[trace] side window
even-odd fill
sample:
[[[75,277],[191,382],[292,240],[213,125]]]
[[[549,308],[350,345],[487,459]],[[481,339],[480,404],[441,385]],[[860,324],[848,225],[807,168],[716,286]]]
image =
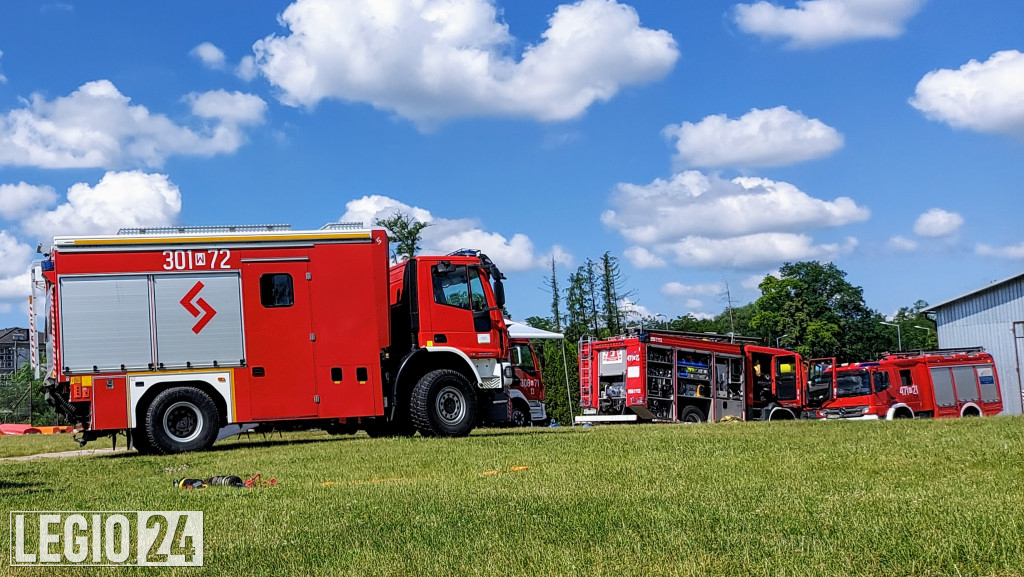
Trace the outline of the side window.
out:
[[[530,348],[525,345],[516,345],[514,349],[514,359],[516,365],[525,369],[531,370],[535,368],[534,361]]]
[[[874,386],[875,392],[880,392],[888,389],[890,385],[889,376],[886,371],[879,371],[874,373]]]
[[[432,269],[432,276],[434,299],[436,303],[470,310],[470,297],[467,267],[463,266],[456,267],[450,272],[440,273],[435,265]]]
[[[899,371],[901,382],[901,387],[912,387],[913,383],[910,369],[903,369]]]
[[[776,395],[779,400],[793,400],[797,398],[796,358],[792,356],[780,356],[776,358]]]
[[[289,307],[294,305],[294,298],[293,281],[291,275],[286,273],[276,273],[272,274],[263,274],[260,278],[260,296],[261,304],[266,308]]]
[[[488,308],[484,291],[482,285],[479,269],[475,267],[470,269],[469,273],[470,285],[470,291],[472,303],[472,310],[477,311],[481,311]]]

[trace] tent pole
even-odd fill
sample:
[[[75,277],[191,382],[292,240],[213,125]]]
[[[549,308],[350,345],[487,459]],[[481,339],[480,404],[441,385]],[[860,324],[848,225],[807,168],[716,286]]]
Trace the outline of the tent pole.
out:
[[[563,337],[562,342],[563,364],[565,375],[567,393],[568,407],[570,414],[570,426],[574,426],[574,416],[575,416],[569,383],[567,364],[567,358],[565,344],[565,340]]]

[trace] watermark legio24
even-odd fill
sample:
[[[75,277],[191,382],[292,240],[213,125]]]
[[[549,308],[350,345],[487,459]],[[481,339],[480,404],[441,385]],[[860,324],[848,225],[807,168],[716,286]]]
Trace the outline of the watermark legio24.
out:
[[[10,516],[10,566],[203,566],[203,511],[137,511],[133,512],[61,511],[11,511]]]

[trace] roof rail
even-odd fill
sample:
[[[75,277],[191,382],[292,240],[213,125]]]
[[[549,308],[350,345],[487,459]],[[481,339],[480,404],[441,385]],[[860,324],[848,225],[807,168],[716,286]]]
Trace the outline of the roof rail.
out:
[[[723,334],[711,332],[698,332],[678,331],[666,329],[639,328],[639,332],[645,332],[649,334],[664,334],[673,336],[677,336],[714,342],[724,342],[759,345],[763,343],[763,339],[759,338],[733,334]],[[634,327],[632,330],[637,331]]]
[[[354,230],[363,229],[364,227],[363,222],[331,222],[323,225],[319,230]]]
[[[202,225],[180,226],[148,227],[132,227],[119,229],[117,235],[135,235],[158,234],[166,235],[183,234],[212,233],[256,232],[291,231],[291,224],[260,224],[258,225]]]
[[[890,353],[882,356],[887,356],[901,358],[912,358],[924,356],[945,356],[964,355],[981,353],[985,352],[984,347],[979,346],[975,347],[945,348],[930,350],[905,351],[894,353]]]

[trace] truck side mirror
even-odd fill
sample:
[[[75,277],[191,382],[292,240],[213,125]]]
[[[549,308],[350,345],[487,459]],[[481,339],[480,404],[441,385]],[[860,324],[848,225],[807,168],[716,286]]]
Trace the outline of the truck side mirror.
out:
[[[495,278],[493,289],[494,289],[494,293],[496,304],[499,308],[505,306],[505,293],[503,284],[500,278]]]

